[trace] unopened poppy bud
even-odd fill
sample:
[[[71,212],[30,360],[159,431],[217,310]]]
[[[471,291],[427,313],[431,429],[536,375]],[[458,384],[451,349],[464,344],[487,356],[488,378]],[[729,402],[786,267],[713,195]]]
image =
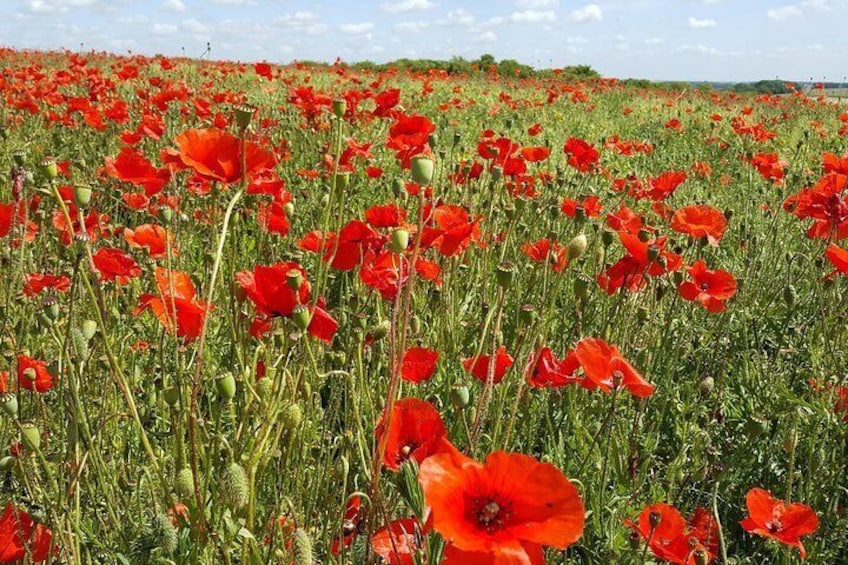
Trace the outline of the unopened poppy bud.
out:
[[[5,472],[9,471],[13,468],[15,461],[15,456],[5,456],[0,459],[0,471]]]
[[[350,177],[350,173],[340,172],[335,175],[335,188],[339,190],[343,190],[349,185]]]
[[[645,306],[639,306],[637,309],[637,318],[639,322],[644,322],[648,320],[649,316],[649,309]]]
[[[234,106],[234,115],[236,124],[239,130],[244,131],[249,127],[257,109],[256,106],[245,103]]]
[[[39,164],[39,169],[43,176],[49,180],[52,180],[58,177],[58,166],[54,158],[50,157],[45,157]]]
[[[458,144],[461,140],[462,137],[460,132],[455,132],[453,138],[453,143],[454,145]]]
[[[511,287],[514,279],[515,271],[514,265],[508,262],[501,262],[496,268],[495,274],[497,282],[501,287],[506,289]]]
[[[295,207],[293,202],[289,201],[284,206],[284,211],[286,215],[288,218],[292,218],[294,215],[295,211]]]
[[[30,423],[24,423],[21,427],[23,445],[27,450],[34,451],[38,450],[41,445],[41,432],[37,425]]]
[[[412,319],[411,324],[411,328],[414,333],[419,333],[422,329],[422,320],[418,315],[414,315]]]
[[[73,189],[73,194],[75,203],[81,207],[85,207],[90,203],[92,194],[92,190],[90,187],[82,186],[75,186]]]
[[[567,245],[567,255],[569,260],[579,259],[585,252],[588,246],[588,241],[585,234],[581,233],[574,237]]]
[[[614,240],[614,232],[608,229],[603,229],[601,233],[601,239],[604,247],[609,247]]]
[[[516,208],[514,204],[510,201],[511,202],[506,202],[502,208],[508,220],[513,220],[516,216]]]
[[[394,179],[392,183],[392,192],[395,197],[399,197],[405,194],[405,187],[403,181],[400,179]]]
[[[18,413],[18,400],[16,394],[9,392],[4,392],[0,397],[0,404],[4,413],[11,418],[16,418]]]
[[[226,372],[217,379],[216,380],[216,389],[220,398],[225,401],[233,400],[236,392],[236,382],[232,372]]]
[[[377,341],[384,339],[388,334],[391,329],[391,322],[388,320],[383,320],[371,328],[370,334],[376,342]]]
[[[34,383],[37,376],[36,370],[32,367],[27,367],[21,374],[24,380],[28,385]]]
[[[297,291],[301,288],[303,281],[303,276],[302,272],[298,269],[289,269],[286,273],[286,279],[288,287],[293,291]]]
[[[280,417],[284,428],[289,431],[294,431],[301,425],[303,418],[303,411],[299,404],[294,403],[286,407],[283,411]]]
[[[175,386],[169,388],[165,390],[164,395],[164,399],[167,404],[172,407],[176,405],[179,399],[179,390]]]
[[[469,388],[463,385],[453,386],[450,392],[450,400],[453,406],[458,409],[465,409],[470,403],[470,393]]]
[[[770,424],[768,419],[758,414],[753,414],[747,420],[745,428],[748,434],[752,439],[760,436],[768,432]]]
[[[9,135],[9,127],[8,123],[4,122],[0,124],[0,137],[4,140],[8,139]]]
[[[439,138],[437,133],[433,132],[428,137],[428,144],[431,148],[435,148],[438,144]]]
[[[684,273],[681,271],[675,271],[672,275],[672,279],[676,287],[681,285],[684,279]]]
[[[729,220],[734,216],[734,210],[728,208],[724,210],[723,214],[726,219]]]
[[[715,385],[715,379],[711,376],[705,376],[699,383],[699,391],[703,396],[707,396],[711,394],[714,389]]]
[[[784,288],[783,295],[784,300],[786,304],[790,307],[794,306],[797,300],[797,290],[793,285],[789,284]]]
[[[14,162],[17,166],[23,166],[26,162],[26,151],[22,149],[17,149],[13,151],[12,155]]]
[[[631,549],[636,550],[640,549],[642,546],[642,542],[639,533],[635,531],[631,531],[628,537],[628,541]]]
[[[585,220],[586,218],[586,213],[585,208],[581,205],[577,205],[575,208],[575,219],[579,221]]]
[[[662,518],[661,514],[655,511],[651,511],[649,515],[649,524],[652,529],[656,528],[660,525]]]
[[[50,320],[55,321],[59,318],[60,310],[58,302],[55,296],[51,295],[46,295],[42,301],[42,306],[44,313]]]
[[[332,101],[332,107],[335,117],[341,119],[344,115],[346,111],[347,104],[345,99],[341,98],[337,98]]]
[[[644,228],[640,228],[638,232],[637,231],[637,236],[640,241],[645,242],[649,240],[651,235],[650,231]]]
[[[434,161],[428,157],[420,154],[419,156],[413,157],[411,161],[411,173],[413,182],[421,186],[428,186],[431,184],[434,172]]]
[[[97,323],[93,320],[88,319],[83,321],[81,325],[81,330],[83,335],[87,340],[91,340],[95,334],[97,330]]]
[[[308,307],[301,305],[294,306],[292,313],[292,318],[295,324],[299,329],[303,330],[307,329],[311,320],[311,313]]]
[[[583,300],[587,298],[589,286],[592,280],[582,274],[580,274],[575,278],[574,283],[574,291],[575,295],[578,299]]]
[[[409,239],[410,235],[408,230],[402,228],[398,228],[392,232],[391,239],[391,248],[393,252],[398,253],[405,251],[409,243]]]

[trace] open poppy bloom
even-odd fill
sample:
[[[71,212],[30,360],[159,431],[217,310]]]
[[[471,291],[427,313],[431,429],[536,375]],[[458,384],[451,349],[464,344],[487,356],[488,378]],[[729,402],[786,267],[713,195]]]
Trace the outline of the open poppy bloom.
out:
[[[462,364],[465,371],[470,373],[479,381],[486,383],[488,379],[490,360],[493,362],[493,384],[500,383],[507,371],[514,363],[513,357],[506,352],[505,346],[500,346],[497,350],[493,360],[491,355],[485,355],[478,357],[468,358],[462,359]]]
[[[372,545],[374,552],[382,558],[384,562],[390,565],[415,565],[414,555],[419,552],[421,545],[420,533],[422,529],[417,519],[412,518],[394,520],[377,530],[372,537]]]
[[[123,233],[125,239],[130,246],[134,248],[145,248],[151,258],[163,258],[167,256],[167,248],[168,244],[172,239],[171,234],[163,227],[156,224],[143,224],[138,226],[134,229],[126,228]],[[175,251],[172,246],[172,255]]]
[[[833,277],[836,273],[840,273],[844,275],[848,275],[848,252],[832,242],[825,251],[825,256],[835,268],[828,276],[828,278]]]
[[[696,238],[705,237],[711,246],[717,246],[724,234],[727,224],[727,220],[722,212],[710,206],[704,205],[693,205],[677,210],[672,217],[670,226],[674,231]]]
[[[361,498],[358,494],[348,499],[345,510],[341,535],[333,539],[331,546],[331,555],[339,555],[343,548],[350,546],[359,532],[362,517],[360,516]]]
[[[431,349],[420,347],[411,347],[404,352],[401,365],[401,375],[404,380],[415,383],[419,383],[430,379],[435,371],[439,356],[438,352]]]
[[[708,270],[703,260],[699,260],[686,269],[693,280],[682,282],[678,288],[679,294],[686,300],[698,302],[710,312],[719,313],[726,309],[725,302],[736,294],[737,288],[736,281],[729,272],[722,270]]]
[[[236,280],[259,311],[265,317],[290,317],[297,305],[308,305],[310,312],[310,320],[306,331],[325,342],[330,342],[338,327],[338,322],[324,309],[322,300],[314,305],[309,305],[310,289],[306,270],[296,262],[285,262],[268,266],[258,265],[251,271],[243,271],[236,274]],[[297,291],[293,290],[288,281],[292,277],[301,279]]]
[[[674,506],[664,503],[658,503],[648,506],[642,511],[636,524],[628,519],[624,521],[625,525],[634,530],[647,544],[652,553],[659,559],[672,563],[683,565],[694,565],[696,552],[703,551],[709,563],[716,556],[719,548],[718,529],[712,514],[706,508],[698,508],[688,523]]]
[[[139,305],[134,309],[133,314],[137,315],[150,309],[170,333],[175,333],[179,337],[183,337],[186,343],[196,339],[200,334],[205,317],[206,303],[195,299],[196,291],[189,275],[181,271],[170,271],[161,267],[157,267],[155,273],[157,284],[158,294],[141,294]]]
[[[52,531],[41,524],[36,524],[27,512],[7,503],[5,510],[0,520],[0,563],[13,563],[18,562],[29,556],[32,562],[42,562],[46,561],[51,549]]]
[[[379,439],[386,433],[386,447],[383,459],[384,466],[393,471],[398,471],[403,463],[411,459],[420,463],[430,455],[447,450],[446,427],[438,411],[428,402],[415,398],[398,399],[394,404],[389,429],[386,428],[382,419],[378,422],[375,433]]]
[[[30,297],[40,294],[47,287],[59,292],[68,292],[71,282],[67,276],[63,275],[56,275],[41,273],[27,273],[24,278],[25,282],[23,292],[25,296]]]
[[[225,183],[236,183],[241,181],[246,173],[248,176],[272,168],[275,164],[274,157],[255,143],[244,141],[246,171],[242,171],[241,139],[225,131],[216,129],[189,129],[177,135],[174,140],[178,151],[165,156],[173,163],[183,168],[190,168],[203,177]]]
[[[806,551],[800,540],[801,537],[815,532],[818,528],[818,518],[816,514],[809,506],[799,503],[786,503],[773,497],[768,491],[760,488],[753,488],[746,494],[746,503],[749,515],[739,523],[745,531],[780,541],[782,543],[798,548],[802,559],[806,557]]]
[[[46,366],[46,362],[34,359],[25,355],[18,355],[17,360],[17,376],[19,385],[23,388],[40,393],[42,393],[50,389],[53,383],[53,378]]]
[[[639,398],[649,397],[654,392],[654,386],[645,380],[639,373],[620,353],[618,348],[599,338],[584,338],[578,342],[575,348],[575,354],[588,380],[603,391],[608,392],[616,388],[625,387],[635,396]]]
[[[116,248],[100,248],[92,257],[94,264],[102,279],[106,281],[113,281],[118,285],[125,285],[132,279],[142,275],[142,270],[134,260],[126,253]]]
[[[531,356],[525,372],[528,384],[535,388],[558,388],[573,383],[580,383],[583,379],[575,375],[580,366],[574,351],[569,351],[563,359],[557,359],[550,348],[544,346]]]
[[[577,170],[582,173],[590,172],[599,162],[599,154],[595,147],[582,139],[571,137],[564,144],[563,151],[568,157],[568,163]]]
[[[666,250],[666,237],[660,237],[652,241],[642,241],[635,235],[621,231],[618,236],[627,252],[621,259],[598,276],[598,283],[607,294],[611,295],[621,288],[626,288],[634,292],[639,291],[645,287],[648,276],[655,277],[679,269],[682,264],[682,257]]]
[[[545,565],[542,545],[564,550],[580,538],[584,527],[584,508],[576,489],[560,470],[550,464],[542,463],[527,455],[498,451],[491,454],[481,463],[463,455],[452,446],[450,451],[429,457],[420,465],[419,481],[423,488],[425,500],[431,509],[433,527],[448,543],[442,565]]]

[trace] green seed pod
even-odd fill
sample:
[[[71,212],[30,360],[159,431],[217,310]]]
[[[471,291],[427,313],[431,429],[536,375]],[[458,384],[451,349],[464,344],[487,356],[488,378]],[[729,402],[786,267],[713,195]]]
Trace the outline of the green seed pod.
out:
[[[286,215],[288,218],[292,218],[294,216],[295,210],[295,206],[293,202],[289,200],[284,206],[284,211]]]
[[[569,260],[579,259],[585,252],[588,246],[588,241],[585,234],[581,233],[573,238],[567,245],[567,255]]]
[[[234,510],[239,510],[247,504],[250,495],[247,475],[242,467],[236,463],[231,463],[223,472],[220,483],[220,494],[223,501],[228,507]]]
[[[55,296],[47,294],[42,301],[42,305],[43,311],[45,316],[52,321],[58,320],[60,315],[60,308],[57,300]]]
[[[764,416],[757,414],[753,414],[747,420],[745,428],[748,435],[752,440],[768,432],[770,425],[769,420]]]
[[[645,228],[641,228],[637,233],[637,236],[639,240],[643,242],[647,242],[650,238],[651,236],[651,232]]]
[[[160,210],[161,216],[165,224],[170,224],[173,218],[173,211],[171,208],[163,206]]]
[[[649,319],[650,313],[649,309],[645,306],[639,306],[637,309],[637,320],[642,323],[646,322]]]
[[[9,392],[5,392],[0,395],[0,405],[4,413],[11,418],[17,418],[19,408],[18,401],[16,394]]]
[[[312,315],[307,306],[303,305],[296,305],[292,312],[292,319],[297,327],[302,330],[306,330],[310,323]]]
[[[164,391],[164,397],[165,401],[168,405],[172,407],[176,405],[179,399],[179,391],[176,386],[172,386]]]
[[[302,528],[296,528],[293,534],[293,551],[295,559],[298,565],[312,565],[314,562],[314,558],[312,541],[308,533]]]
[[[370,332],[375,342],[383,339],[387,336],[391,329],[391,322],[388,320],[383,320],[371,328]]]
[[[428,186],[431,184],[434,172],[434,161],[428,157],[420,154],[419,156],[413,157],[411,161],[411,173],[413,182],[421,186]]]
[[[334,185],[337,190],[343,190],[348,187],[350,180],[350,173],[344,172],[338,172],[335,176],[335,181]]]
[[[450,392],[450,400],[453,406],[458,409],[465,409],[470,403],[470,392],[467,386],[461,385],[457,385],[452,388]]]
[[[784,288],[783,295],[783,299],[787,306],[792,307],[796,304],[798,296],[797,290],[793,285],[789,284]]]
[[[281,415],[281,422],[286,430],[293,431],[300,427],[303,419],[303,412],[301,408],[298,404],[291,404],[284,409]]]
[[[602,230],[601,237],[602,242],[604,247],[608,247],[613,243],[614,239],[614,232],[606,228]]]
[[[506,262],[501,262],[496,268],[495,274],[498,285],[505,289],[510,288],[513,282],[516,268],[512,263]]]
[[[37,425],[30,423],[25,423],[21,425],[22,441],[25,448],[30,451],[37,451],[41,445],[41,432]]]
[[[411,328],[414,334],[420,333],[422,329],[422,320],[418,315],[414,315],[411,322]]]
[[[25,149],[17,149],[13,151],[12,155],[14,163],[18,166],[24,166],[26,162],[26,157],[27,155]]]
[[[341,119],[344,115],[346,111],[347,104],[345,99],[341,98],[337,98],[332,101],[332,107],[335,117]]]
[[[58,167],[57,163],[54,158],[50,157],[45,157],[39,164],[39,170],[43,176],[49,180],[53,180],[58,177]]]
[[[580,274],[575,278],[574,283],[574,291],[575,295],[578,299],[583,300],[588,297],[588,292],[591,281],[586,275]]]
[[[218,377],[215,382],[217,392],[221,400],[227,401],[227,402],[233,399],[236,393],[236,382],[232,373],[228,371]]]
[[[392,183],[392,192],[395,197],[400,197],[406,193],[404,183],[401,179],[394,179]]]
[[[236,124],[239,130],[245,131],[250,125],[257,109],[254,105],[243,103],[244,104],[239,104],[234,107],[234,115]]]
[[[525,326],[533,323],[536,319],[538,315],[535,306],[532,304],[525,304],[520,307],[519,312],[519,319]]]
[[[150,526],[151,536],[151,542],[153,546],[159,548],[164,554],[169,555],[173,554],[177,550],[178,542],[178,538],[177,531],[170,519],[166,514],[158,514],[152,518]]]
[[[503,170],[501,166],[495,165],[490,170],[490,175],[493,182],[497,182],[502,178]]]
[[[188,467],[184,467],[178,471],[174,479],[174,490],[180,500],[186,501],[193,500],[194,494],[194,483],[192,470]]]

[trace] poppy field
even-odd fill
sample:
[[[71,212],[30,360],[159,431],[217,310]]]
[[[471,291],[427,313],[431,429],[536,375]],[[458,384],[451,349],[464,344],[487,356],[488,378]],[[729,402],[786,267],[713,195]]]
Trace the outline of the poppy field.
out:
[[[609,79],[575,81],[558,72],[524,78],[499,76],[494,68],[455,74],[301,64],[282,66],[174,58],[0,49],[0,350],[0,563],[461,564],[526,565],[577,563],[848,563],[848,331],[848,108],[814,89],[761,97],[701,89],[660,90]]]

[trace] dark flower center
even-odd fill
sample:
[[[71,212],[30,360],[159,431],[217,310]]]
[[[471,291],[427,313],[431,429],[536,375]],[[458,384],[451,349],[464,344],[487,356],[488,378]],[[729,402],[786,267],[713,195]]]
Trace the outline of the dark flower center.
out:
[[[479,526],[488,533],[503,529],[511,514],[509,506],[495,500],[489,497],[473,500],[472,507],[473,516]]]
[[[771,520],[766,523],[766,528],[768,532],[773,533],[778,533],[783,529],[783,525],[779,519],[776,518]]]
[[[709,286],[710,285],[706,282],[701,282],[700,285],[699,284],[701,290],[704,291],[708,290]]]

